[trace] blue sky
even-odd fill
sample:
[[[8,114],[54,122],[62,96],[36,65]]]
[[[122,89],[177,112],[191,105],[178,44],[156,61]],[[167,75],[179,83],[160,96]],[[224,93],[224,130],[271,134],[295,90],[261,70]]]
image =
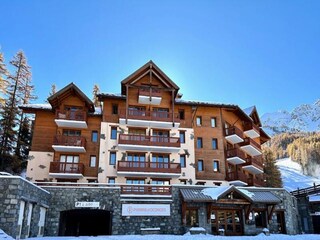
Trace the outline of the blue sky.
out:
[[[130,1],[85,0],[32,0],[28,1],[8,0],[1,0],[0,46],[7,63],[20,48],[24,51],[32,68],[33,78],[39,103],[44,102],[50,90],[51,84],[55,83],[59,89],[73,81],[91,98],[93,84],[98,84],[102,92],[120,93],[120,81],[151,59],[179,86],[184,100],[197,100],[237,104],[241,107],[256,105],[260,114],[281,109],[291,110],[294,106],[304,103],[312,103],[320,98],[320,1],[273,0],[196,1],[185,0],[167,1],[134,0]]]

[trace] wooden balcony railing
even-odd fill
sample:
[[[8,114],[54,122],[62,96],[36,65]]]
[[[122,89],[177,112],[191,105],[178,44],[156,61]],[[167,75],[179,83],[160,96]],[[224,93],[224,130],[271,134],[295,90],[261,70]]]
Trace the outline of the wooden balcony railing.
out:
[[[242,142],[238,145],[243,146],[250,145],[258,149],[259,150],[261,150],[261,148],[260,144],[259,144],[252,139],[250,138],[244,138],[244,142]]]
[[[86,143],[86,139],[84,137],[78,136],[71,136],[57,135],[54,137],[53,144],[54,145],[71,146],[80,147],[84,147],[85,149]]]
[[[248,177],[248,185],[251,186],[257,186],[264,187],[265,185],[265,177],[262,173],[260,177],[260,174],[259,177]]]
[[[171,188],[170,186],[160,185],[154,186],[156,185],[122,185],[121,188],[121,194],[139,194],[158,195],[171,195]]]
[[[69,120],[80,121],[86,121],[87,119],[87,114],[86,112],[81,110],[75,111],[63,111],[57,110],[56,113],[56,118],[59,119]]]
[[[244,166],[247,165],[252,165],[262,170],[263,170],[264,166],[263,167],[262,157],[260,156],[253,157],[249,156],[247,156],[246,160],[246,164],[245,162]]]
[[[81,163],[75,163],[57,162],[50,162],[50,167],[49,172],[52,173],[66,173],[79,174],[83,174],[84,170],[84,165]]]
[[[227,173],[227,180],[230,181],[236,181],[238,180],[246,183],[248,179],[248,177],[241,171],[235,170],[237,171],[234,171]]]
[[[151,111],[135,110],[129,109],[128,112],[128,118],[132,119],[145,120],[153,121],[172,122],[173,120],[173,116],[175,122],[180,122],[179,115],[180,114],[175,114],[171,112],[167,112]],[[120,113],[120,118],[125,118],[126,116],[126,112],[125,110],[121,110]]]
[[[243,138],[243,132],[238,128],[234,126],[230,127],[225,129],[225,136],[237,135],[238,136],[242,138]]]
[[[180,163],[171,163],[151,162],[142,162],[122,161],[118,161],[118,166],[117,170],[119,171],[138,172],[149,172],[170,173],[181,173],[181,168]]]
[[[244,124],[244,131],[253,130],[254,130],[258,133],[260,133],[260,131],[259,127],[255,125],[255,124],[251,122],[248,122]]]
[[[244,153],[245,152],[243,152],[238,148],[234,148],[232,149],[227,149],[226,152],[226,156],[227,158],[238,157],[244,160],[246,159],[246,157]]]
[[[118,143],[121,144],[140,145],[154,146],[171,147],[180,147],[180,139],[177,137],[170,137],[150,136],[145,135],[125,134],[119,134],[119,139]]]
[[[160,90],[159,89],[151,88],[147,88],[143,87],[139,89],[139,95],[146,96],[157,97],[161,97],[162,95]]]

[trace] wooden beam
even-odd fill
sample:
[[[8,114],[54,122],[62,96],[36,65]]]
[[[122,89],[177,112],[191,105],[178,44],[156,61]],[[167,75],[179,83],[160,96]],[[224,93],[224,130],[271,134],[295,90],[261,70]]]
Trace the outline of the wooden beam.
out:
[[[145,72],[145,73],[141,75],[130,83],[130,84],[134,84],[135,83],[146,75],[150,72],[150,69]]]
[[[268,217],[268,221],[271,221],[272,215],[274,211],[275,207],[275,205],[273,205],[269,206],[271,205],[267,206]],[[270,209],[269,211],[269,207],[271,207]]]
[[[183,201],[182,202],[182,223],[185,227],[186,225],[186,213],[187,203]]]

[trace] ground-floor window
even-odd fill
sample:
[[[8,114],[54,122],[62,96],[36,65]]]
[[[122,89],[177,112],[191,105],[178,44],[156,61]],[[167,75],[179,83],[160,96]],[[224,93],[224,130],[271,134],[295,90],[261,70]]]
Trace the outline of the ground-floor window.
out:
[[[212,210],[211,213],[211,222],[212,232],[213,234],[217,234],[222,230],[224,231],[226,235],[241,235],[242,233],[242,225],[241,210],[226,209],[222,209],[220,210]]]
[[[199,225],[198,209],[187,209],[186,212],[186,225],[189,226],[194,227],[198,227]]]

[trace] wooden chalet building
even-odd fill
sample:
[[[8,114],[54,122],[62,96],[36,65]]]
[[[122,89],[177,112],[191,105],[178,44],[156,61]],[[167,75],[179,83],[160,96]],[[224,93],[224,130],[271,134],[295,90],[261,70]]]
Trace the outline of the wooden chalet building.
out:
[[[35,182],[42,181],[67,181],[130,184],[147,184],[168,185],[172,184],[209,185],[264,186],[263,163],[261,145],[269,140],[269,136],[261,129],[261,123],[255,107],[242,110],[237,105],[190,101],[182,100],[177,85],[151,61],[150,61],[121,82],[121,94],[102,93],[97,96],[102,103],[102,109],[94,107],[92,102],[75,84],[71,83],[47,99],[50,104],[38,104],[21,106],[25,113],[35,113],[32,144],[27,172],[27,177]]]
[[[202,227],[207,233],[220,234],[221,229],[228,235],[251,235],[259,233],[268,226],[273,232],[295,234],[299,231],[296,222],[295,200],[283,189],[264,188],[263,162],[261,145],[270,139],[262,129],[258,113],[255,107],[243,109],[236,105],[182,100],[178,86],[156,65],[150,61],[122,81],[120,94],[102,93],[98,95],[102,107],[95,107],[93,103],[75,84],[71,83],[47,99],[50,104],[32,104],[21,106],[24,112],[34,114],[32,147],[27,169],[27,178],[38,185],[32,187],[40,188],[48,194],[48,203],[43,205],[42,212],[48,212],[49,221],[46,222],[44,234],[51,236],[105,235],[116,234],[143,234],[151,230],[165,234],[183,234],[193,227]],[[21,206],[32,206],[36,201],[25,197]],[[22,231],[30,227],[19,226]],[[254,185],[261,188],[249,188]],[[39,231],[35,224],[34,231]]]

